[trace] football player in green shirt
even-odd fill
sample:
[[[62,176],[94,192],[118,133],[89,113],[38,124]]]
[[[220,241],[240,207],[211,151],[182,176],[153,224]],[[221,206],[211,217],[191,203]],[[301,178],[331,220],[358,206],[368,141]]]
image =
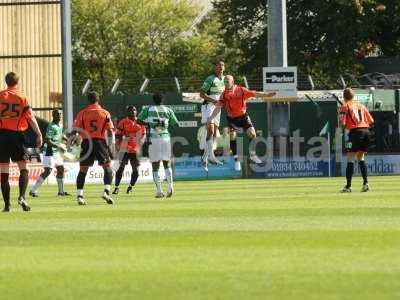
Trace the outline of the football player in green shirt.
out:
[[[58,196],[70,196],[70,194],[64,191],[64,164],[62,154],[61,152],[65,150],[64,145],[62,142],[65,138],[63,134],[63,130],[60,124],[61,118],[61,112],[57,109],[52,110],[52,122],[48,125],[44,141],[45,142],[44,147],[43,163],[44,169],[43,173],[38,177],[29,194],[32,197],[38,197],[38,193],[39,189],[42,184],[50,174],[53,168],[55,167],[57,171],[56,177],[58,186]]]
[[[203,164],[206,170],[208,169],[207,167],[208,161],[215,164],[219,165],[223,164],[215,157],[213,150],[214,146],[214,142],[217,136],[217,133],[220,122],[220,113],[216,115],[216,117],[211,120],[209,118],[215,109],[215,105],[218,101],[220,96],[225,89],[224,80],[224,75],[225,65],[223,61],[217,61],[215,65],[215,72],[211,75],[206,78],[202,86],[200,93],[200,97],[204,99],[204,101],[201,109],[202,115],[202,119],[201,121],[203,125],[207,126],[207,131],[206,144],[204,149],[204,153],[202,159]],[[212,122],[207,123],[208,121]]]
[[[171,139],[169,131],[170,127],[178,125],[178,121],[172,109],[166,106],[162,105],[162,95],[156,93],[153,97],[154,105],[147,106],[143,108],[138,117],[138,123],[143,125],[146,124],[150,127],[150,136],[149,157],[152,164],[153,174],[153,179],[157,189],[156,198],[163,198],[164,194],[161,187],[161,180],[159,172],[160,163],[163,162],[166,178],[169,186],[168,190],[167,197],[171,197],[174,191],[173,184],[173,177],[171,165],[172,152],[171,143]]]

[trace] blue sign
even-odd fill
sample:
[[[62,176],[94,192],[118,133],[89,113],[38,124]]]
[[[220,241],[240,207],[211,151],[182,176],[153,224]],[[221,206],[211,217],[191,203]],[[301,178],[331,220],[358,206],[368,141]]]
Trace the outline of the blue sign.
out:
[[[233,157],[220,157],[219,159],[225,163],[221,166],[217,166],[209,164],[208,167],[208,172],[205,171],[201,164],[201,158],[199,157],[195,157],[180,159],[175,160],[175,168],[174,177],[177,179],[191,179],[224,178],[234,178],[241,177],[242,175],[241,171],[235,171],[234,166],[234,161]]]
[[[366,155],[366,159],[368,174],[373,175],[393,175],[400,174],[400,155]],[[346,169],[347,163],[346,158],[343,158],[342,167],[342,175],[346,174]],[[355,175],[359,175],[361,173],[358,164],[355,164],[354,173]]]
[[[272,163],[263,163],[262,165],[252,166],[250,167],[253,172],[253,176],[257,178],[271,178],[294,177],[322,177],[329,176],[329,162],[325,160],[312,161],[301,158],[294,159],[273,159]],[[335,176],[336,165],[334,156],[331,160],[331,176]]]

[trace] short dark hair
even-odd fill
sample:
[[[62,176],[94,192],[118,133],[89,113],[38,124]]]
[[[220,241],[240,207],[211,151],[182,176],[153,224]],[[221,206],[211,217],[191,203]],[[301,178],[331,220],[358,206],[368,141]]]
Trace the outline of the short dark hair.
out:
[[[355,95],[354,91],[350,88],[346,88],[343,92],[343,96],[345,100],[351,100],[353,99]]]
[[[52,111],[52,114],[60,113],[61,115],[61,113],[60,109],[56,108],[55,107]]]
[[[153,102],[157,105],[161,105],[163,101],[163,97],[162,94],[158,93],[155,93],[153,96]]]
[[[126,110],[127,112],[132,111],[136,111],[137,110],[135,106],[131,105],[127,105],[129,106],[126,106]]]
[[[99,101],[99,97],[98,93],[94,91],[90,91],[89,93],[88,91],[87,98],[89,103],[93,104]]]
[[[7,73],[5,77],[5,81],[8,87],[9,86],[13,86],[17,85],[19,81],[19,77],[16,73],[12,72],[8,72],[10,73]]]

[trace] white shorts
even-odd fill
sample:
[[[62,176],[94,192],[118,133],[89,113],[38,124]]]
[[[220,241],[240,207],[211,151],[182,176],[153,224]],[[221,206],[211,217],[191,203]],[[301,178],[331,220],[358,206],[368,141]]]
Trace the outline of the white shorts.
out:
[[[199,144],[199,149],[201,150],[205,150],[207,146],[207,128],[204,124],[203,126],[199,127],[197,135],[197,139]],[[213,150],[216,150],[217,148],[216,138],[214,141]],[[217,135],[217,139],[220,135],[219,130],[216,131]]]
[[[207,129],[205,125],[204,125],[200,127],[199,128],[197,134],[197,140],[199,144],[199,149],[201,150],[205,150],[206,146]]]
[[[149,158],[152,163],[154,162],[163,161],[170,161],[171,159],[171,140],[168,138],[153,138],[151,139],[151,143],[149,146]]]
[[[52,156],[43,156],[43,166],[46,168],[52,168],[60,166],[63,166],[64,164],[63,158],[58,154],[56,154]]]
[[[207,103],[209,104],[203,105],[201,107],[202,118],[201,122],[202,124],[206,124],[209,118],[213,112],[215,108],[215,104],[211,103]],[[212,123],[216,125],[217,126],[219,126],[220,122],[221,111],[214,119],[213,117]]]

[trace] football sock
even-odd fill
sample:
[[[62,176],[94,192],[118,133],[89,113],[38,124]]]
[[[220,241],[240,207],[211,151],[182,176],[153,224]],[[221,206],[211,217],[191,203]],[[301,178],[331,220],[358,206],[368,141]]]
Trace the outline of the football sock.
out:
[[[107,196],[108,195],[110,194],[111,186],[112,185],[104,185],[104,192]]]
[[[105,169],[104,167],[104,177],[103,179],[104,185],[111,185],[113,177],[112,169],[110,167],[106,167]]]
[[[214,140],[211,136],[211,139],[210,137],[208,141],[207,139],[207,149],[208,157],[210,157],[213,161],[217,160],[214,153]]]
[[[135,166],[134,168],[133,166],[132,171],[130,182],[130,186],[135,186],[136,183],[138,179],[139,175],[138,169]]]
[[[45,180],[42,176],[41,174],[37,179],[31,190],[33,193],[37,193],[40,187]]]
[[[77,188],[78,192],[79,190],[83,190],[85,183],[85,178],[87,173],[81,172],[81,170],[78,174],[77,179]]]
[[[113,177],[112,169],[110,167],[106,167],[105,169],[104,167],[104,181],[103,179],[104,185],[104,190],[107,195],[110,193],[111,185]]]
[[[363,179],[363,185],[368,184],[367,171],[367,166],[365,161],[359,161],[359,166]]]
[[[57,177],[58,193],[63,194],[64,192],[64,178],[62,177]]]
[[[232,141],[230,141],[230,148],[232,152],[233,157],[234,156],[237,156],[237,143],[236,139]]]
[[[173,188],[173,175],[172,170],[171,168],[167,168],[165,171],[166,178],[169,185],[169,189],[172,190]]]
[[[19,184],[19,196],[25,198],[25,195],[29,180],[28,174],[28,170],[26,169],[22,169],[21,171],[20,169]]]
[[[162,193],[161,184],[161,180],[160,178],[159,171],[153,171],[153,180],[156,186],[157,192],[158,194]]]
[[[211,137],[207,139],[206,144],[206,153],[208,157],[212,157],[213,151],[213,141],[212,137]]]
[[[256,152],[256,143],[252,141],[254,141],[254,139],[252,138],[250,138],[249,145],[249,153],[251,154],[255,154]]]
[[[116,173],[115,180],[115,186],[117,187],[119,186],[122,179],[124,168],[124,166],[125,165],[121,164],[118,169]]]
[[[8,179],[9,181],[9,174],[7,173],[1,173],[1,189],[5,206],[9,206],[10,204],[10,185]]]
[[[83,197],[83,193],[84,195],[83,190],[84,189],[77,189],[77,196],[80,197],[78,196]]]
[[[347,163],[346,172],[346,177],[347,181],[346,188],[350,188],[352,183],[352,179],[354,171],[354,162],[349,162]]]

